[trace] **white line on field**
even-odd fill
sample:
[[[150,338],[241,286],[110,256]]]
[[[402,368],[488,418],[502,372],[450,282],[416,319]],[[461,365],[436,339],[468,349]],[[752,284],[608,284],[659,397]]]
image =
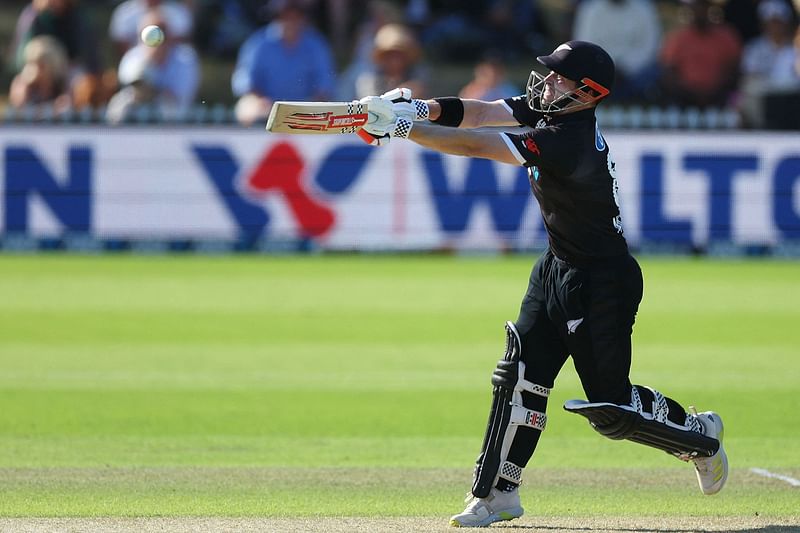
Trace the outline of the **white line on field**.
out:
[[[785,475],[777,474],[761,468],[750,468],[750,471],[758,475],[770,478],[778,479],[786,482],[793,486],[800,486],[800,480]]]

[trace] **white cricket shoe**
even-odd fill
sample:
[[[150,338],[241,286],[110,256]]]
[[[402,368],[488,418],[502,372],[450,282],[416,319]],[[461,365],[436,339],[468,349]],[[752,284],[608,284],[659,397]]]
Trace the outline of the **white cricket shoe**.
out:
[[[718,414],[712,411],[707,411],[695,415],[702,427],[704,435],[719,440],[719,449],[712,457],[701,457],[692,459],[695,466],[697,478],[702,492],[706,495],[714,495],[722,489],[727,479],[728,473],[728,460],[722,444],[724,430],[722,421]]]
[[[522,516],[524,511],[521,505],[518,489],[508,492],[502,492],[492,487],[490,494],[485,498],[478,498],[469,493],[466,498],[467,506],[463,512],[450,518],[450,525],[456,527],[485,527],[495,522],[509,520]]]

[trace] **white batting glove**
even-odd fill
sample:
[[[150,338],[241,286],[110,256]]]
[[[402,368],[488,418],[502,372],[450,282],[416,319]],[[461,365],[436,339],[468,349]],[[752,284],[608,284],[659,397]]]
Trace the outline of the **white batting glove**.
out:
[[[398,117],[395,122],[389,125],[387,129],[384,125],[368,124],[363,127],[357,133],[361,139],[373,146],[384,146],[388,145],[392,138],[399,137],[404,139],[408,137],[414,124],[412,120],[402,117]]]
[[[399,116],[403,116],[414,121],[423,121],[429,119],[429,107],[426,101],[413,98],[412,90],[408,88],[396,88],[381,95],[381,97],[390,101],[394,104],[395,111]]]
[[[357,134],[368,144],[375,146],[386,146],[393,137],[407,138],[413,126],[413,119],[405,117],[399,117],[394,110],[394,104],[382,97],[370,96],[361,99],[360,102],[367,105],[369,118],[367,123]]]
[[[368,115],[368,122],[358,133],[359,137],[369,144],[375,146],[384,146],[388,144],[391,138],[388,132],[393,128],[398,116],[393,111],[391,103],[376,96],[369,96],[361,99],[359,103],[367,105]]]

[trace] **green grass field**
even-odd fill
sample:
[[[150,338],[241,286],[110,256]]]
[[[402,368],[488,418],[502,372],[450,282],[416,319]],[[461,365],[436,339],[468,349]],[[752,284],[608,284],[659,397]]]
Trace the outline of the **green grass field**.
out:
[[[373,257],[152,257],[0,256],[0,516],[268,516],[447,516],[460,510],[482,436],[490,397],[489,376],[503,349],[503,321],[515,318],[533,258]],[[522,502],[529,511],[555,516],[753,516],[800,517],[800,488],[752,473],[753,467],[800,479],[800,264],[791,262],[644,259],[645,296],[634,333],[633,381],[653,386],[684,403],[721,412],[726,424],[726,444],[732,467],[728,485],[719,496],[701,498],[691,467],[655,450],[601,438],[583,420],[560,409],[564,400],[583,396],[570,362],[566,364],[551,398],[548,427],[527,473]]]

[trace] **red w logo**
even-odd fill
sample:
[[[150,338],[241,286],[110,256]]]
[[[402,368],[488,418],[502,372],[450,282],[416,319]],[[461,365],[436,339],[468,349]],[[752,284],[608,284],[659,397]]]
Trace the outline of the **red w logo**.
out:
[[[275,190],[279,191],[287,202],[295,218],[298,222],[306,236],[317,237],[324,235],[331,229],[335,221],[335,214],[331,209],[315,200],[308,194],[301,179],[304,168],[304,164],[300,156],[291,144],[283,142],[277,144],[271,149],[249,177],[247,182],[253,191],[263,194]]]

